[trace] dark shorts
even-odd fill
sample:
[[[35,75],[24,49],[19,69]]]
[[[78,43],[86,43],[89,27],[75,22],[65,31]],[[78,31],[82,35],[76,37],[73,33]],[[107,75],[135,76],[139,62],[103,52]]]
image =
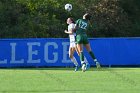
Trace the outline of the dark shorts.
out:
[[[77,35],[76,38],[76,43],[79,44],[89,44],[88,38],[86,34],[82,34],[84,35]]]

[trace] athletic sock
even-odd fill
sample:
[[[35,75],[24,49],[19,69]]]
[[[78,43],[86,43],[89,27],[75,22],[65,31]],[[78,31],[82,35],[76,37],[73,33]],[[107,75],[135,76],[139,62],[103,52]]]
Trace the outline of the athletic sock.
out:
[[[84,55],[84,60],[87,65],[88,63],[88,62],[85,56]]]
[[[83,52],[80,52],[80,60],[81,62],[84,61],[84,56]]]
[[[97,59],[94,59],[94,62],[97,62]]]
[[[96,59],[94,54],[91,50],[89,53],[92,58],[95,59]]]
[[[98,62],[96,58],[95,57],[94,53],[91,51],[89,53],[90,55],[93,59],[95,63]]]
[[[74,64],[76,66],[78,66],[78,63],[75,57],[73,55],[73,59],[72,57],[71,60]]]
[[[84,64],[86,62],[82,61],[81,60],[81,64]]]

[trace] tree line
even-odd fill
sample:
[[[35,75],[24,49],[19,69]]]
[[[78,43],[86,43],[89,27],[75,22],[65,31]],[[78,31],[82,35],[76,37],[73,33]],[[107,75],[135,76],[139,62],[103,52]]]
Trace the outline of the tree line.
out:
[[[82,15],[86,12],[87,12],[91,13],[92,17],[91,21],[90,22],[90,26],[87,33],[89,37],[136,37],[140,36],[140,0],[0,0],[0,38],[64,38],[68,35],[64,34],[64,30],[67,29],[66,19],[69,17],[73,17],[76,21],[78,18],[82,18]],[[74,6],[73,7],[72,11],[68,12],[69,11],[65,11],[64,6],[66,3],[70,3]]]

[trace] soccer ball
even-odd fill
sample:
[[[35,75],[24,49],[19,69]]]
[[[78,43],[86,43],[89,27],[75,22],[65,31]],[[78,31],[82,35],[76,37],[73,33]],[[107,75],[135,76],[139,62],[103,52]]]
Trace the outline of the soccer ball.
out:
[[[65,10],[70,11],[72,10],[72,4],[66,4],[65,6]]]

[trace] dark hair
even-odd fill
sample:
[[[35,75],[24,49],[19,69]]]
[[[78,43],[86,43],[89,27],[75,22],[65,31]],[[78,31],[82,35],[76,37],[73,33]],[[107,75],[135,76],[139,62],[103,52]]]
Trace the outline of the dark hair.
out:
[[[75,23],[74,19],[71,17],[70,16],[70,20],[73,22],[71,23]]]
[[[90,20],[91,19],[91,15],[89,13],[85,13],[84,15],[86,20]]]

